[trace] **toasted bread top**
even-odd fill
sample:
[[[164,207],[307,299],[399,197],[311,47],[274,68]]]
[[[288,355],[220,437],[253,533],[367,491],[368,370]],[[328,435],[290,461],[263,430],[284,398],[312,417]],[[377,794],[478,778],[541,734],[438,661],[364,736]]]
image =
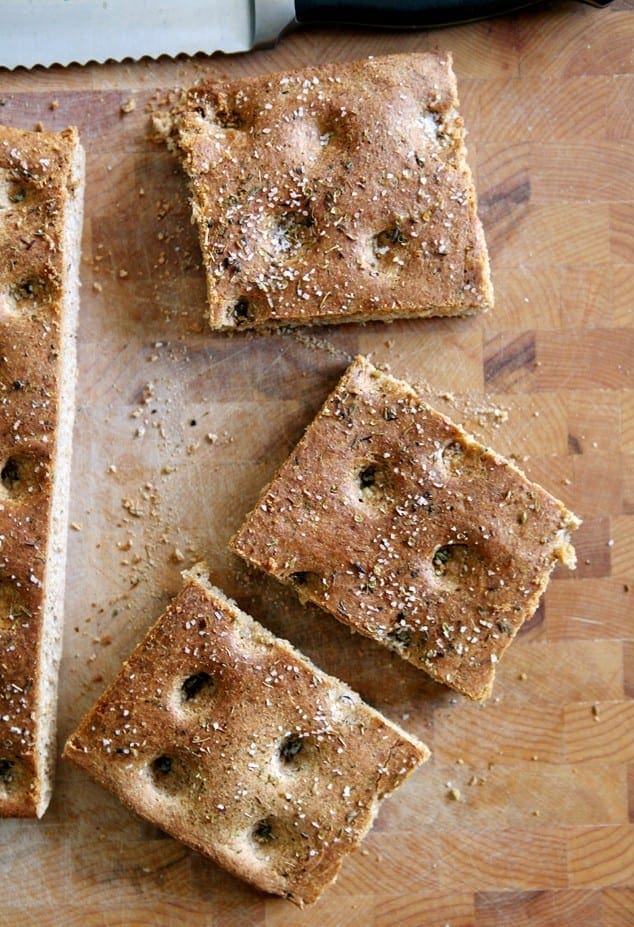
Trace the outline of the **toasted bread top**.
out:
[[[443,53],[399,55],[317,67],[232,81],[203,83],[190,89],[170,114],[158,114],[154,124],[180,154],[190,180],[193,210],[198,224],[207,277],[211,327],[235,329],[279,323],[290,324],[474,313],[491,306],[493,299],[485,241],[477,213],[473,181],[465,157],[464,134],[450,54]]]
[[[363,703],[359,696],[338,680],[326,675],[286,642],[273,636],[210,584],[205,566],[186,573],[187,584],[125,664],[120,673],[69,740],[63,754],[108,788],[130,807],[234,873],[266,891],[287,896],[300,905],[314,901],[336,875],[343,856],[355,848],[371,824],[380,801],[429,755],[426,747]]]
[[[533,613],[555,563],[559,560],[573,567],[575,560],[568,534],[580,521],[544,489],[529,481],[513,464],[488,449],[422,401],[409,385],[379,371],[360,356],[349,368],[293,452],[261,496],[232,543],[233,551],[295,588],[302,598],[315,602],[343,622],[392,649],[440,681],[478,700],[489,694],[498,660],[524,621]]]

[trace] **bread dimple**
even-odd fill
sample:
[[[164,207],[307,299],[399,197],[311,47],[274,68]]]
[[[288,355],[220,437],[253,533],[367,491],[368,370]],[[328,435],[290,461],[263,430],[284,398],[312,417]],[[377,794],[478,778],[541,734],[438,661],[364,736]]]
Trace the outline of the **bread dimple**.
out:
[[[356,847],[372,823],[379,804],[428,754],[427,748],[364,704],[355,692],[317,668],[287,643],[273,636],[210,584],[204,564],[187,574],[185,587],[124,665],[118,676],[68,741],[64,754],[128,805],[176,837],[262,890],[287,896],[300,905],[314,901],[337,873],[343,857]]]
[[[56,134],[27,132],[0,126],[0,816],[31,816],[43,814],[50,792],[55,704],[54,693],[60,642],[65,538],[74,363],[73,337],[79,240],[75,240],[70,254],[71,222],[81,226],[80,200],[83,163],[76,129]]]
[[[561,503],[527,478],[511,463],[478,443],[459,427],[426,405],[408,385],[382,373],[363,358],[357,357],[261,498],[230,545],[236,553],[295,588],[301,598],[315,602],[343,623],[389,647],[439,681],[478,700],[490,694],[496,664],[524,621],[534,613],[556,561],[574,566],[575,559],[568,535],[580,522]]]
[[[211,327],[224,328],[473,313],[488,308],[493,300],[486,247],[476,208],[475,188],[465,157],[464,133],[450,54],[435,53],[390,56],[227,82],[204,83],[189,90],[171,114],[159,114],[155,124],[180,153],[189,176],[194,214],[197,220],[207,278]]]

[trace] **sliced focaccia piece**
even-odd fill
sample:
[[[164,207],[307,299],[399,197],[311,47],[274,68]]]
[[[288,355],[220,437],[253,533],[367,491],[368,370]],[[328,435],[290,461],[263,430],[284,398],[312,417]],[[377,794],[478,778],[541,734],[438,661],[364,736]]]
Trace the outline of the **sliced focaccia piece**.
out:
[[[75,334],[78,310],[79,266],[83,202],[84,154],[74,127],[58,134],[24,131],[0,126],[0,816],[41,817],[50,799],[54,761],[57,684],[63,617],[67,526],[75,383]]]
[[[179,154],[189,178],[193,212],[197,222],[207,279],[210,323],[213,329],[232,329],[277,324],[306,324],[418,316],[471,314],[490,307],[493,299],[485,240],[476,209],[476,196],[466,153],[451,56],[445,53],[399,55],[333,64],[227,82],[207,81],[187,91],[171,113],[156,114],[155,125]]]
[[[481,445],[459,427],[424,403],[410,386],[383,373],[361,357],[353,363],[246,520],[231,545],[236,553],[295,588],[301,597],[316,603],[349,626],[389,647],[439,681],[475,699],[487,698],[493,682],[495,665],[523,622],[533,614],[557,560],[573,568],[576,560],[568,536],[580,521],[557,500],[524,476],[514,465]]]
[[[112,684],[67,742],[64,754],[133,809],[177,838],[264,891],[288,897],[299,905],[315,901],[337,874],[344,856],[355,848],[371,826],[381,799],[395,789],[429,755],[426,747],[363,703],[359,696],[335,678],[327,676],[285,641],[273,636],[210,584],[205,566],[186,573],[187,584],[125,664]]]

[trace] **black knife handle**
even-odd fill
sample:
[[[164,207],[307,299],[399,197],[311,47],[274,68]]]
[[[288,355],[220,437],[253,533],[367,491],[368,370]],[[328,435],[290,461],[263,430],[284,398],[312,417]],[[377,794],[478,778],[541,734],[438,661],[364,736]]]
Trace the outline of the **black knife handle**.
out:
[[[470,21],[495,16],[534,5],[537,0],[395,0],[391,3],[384,0],[301,0],[295,0],[296,20],[303,24],[322,24],[361,25],[394,28],[423,28],[431,26]],[[583,0],[597,6],[607,6],[612,0]]]

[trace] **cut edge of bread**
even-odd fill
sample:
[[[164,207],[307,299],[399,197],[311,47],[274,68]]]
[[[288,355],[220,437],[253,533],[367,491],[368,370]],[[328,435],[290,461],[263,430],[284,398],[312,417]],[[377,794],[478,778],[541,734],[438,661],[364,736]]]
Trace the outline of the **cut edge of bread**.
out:
[[[67,542],[73,431],[75,410],[76,352],[76,333],[79,311],[80,263],[85,177],[85,155],[76,129],[71,129],[73,146],[69,173],[65,181],[66,195],[64,204],[62,250],[64,260],[60,325],[60,358],[58,388],[58,408],[45,580],[45,590],[42,614],[42,632],[37,679],[36,701],[38,718],[35,749],[38,777],[35,811],[38,819],[46,812],[52,793],[55,764],[58,679],[62,646]]]

